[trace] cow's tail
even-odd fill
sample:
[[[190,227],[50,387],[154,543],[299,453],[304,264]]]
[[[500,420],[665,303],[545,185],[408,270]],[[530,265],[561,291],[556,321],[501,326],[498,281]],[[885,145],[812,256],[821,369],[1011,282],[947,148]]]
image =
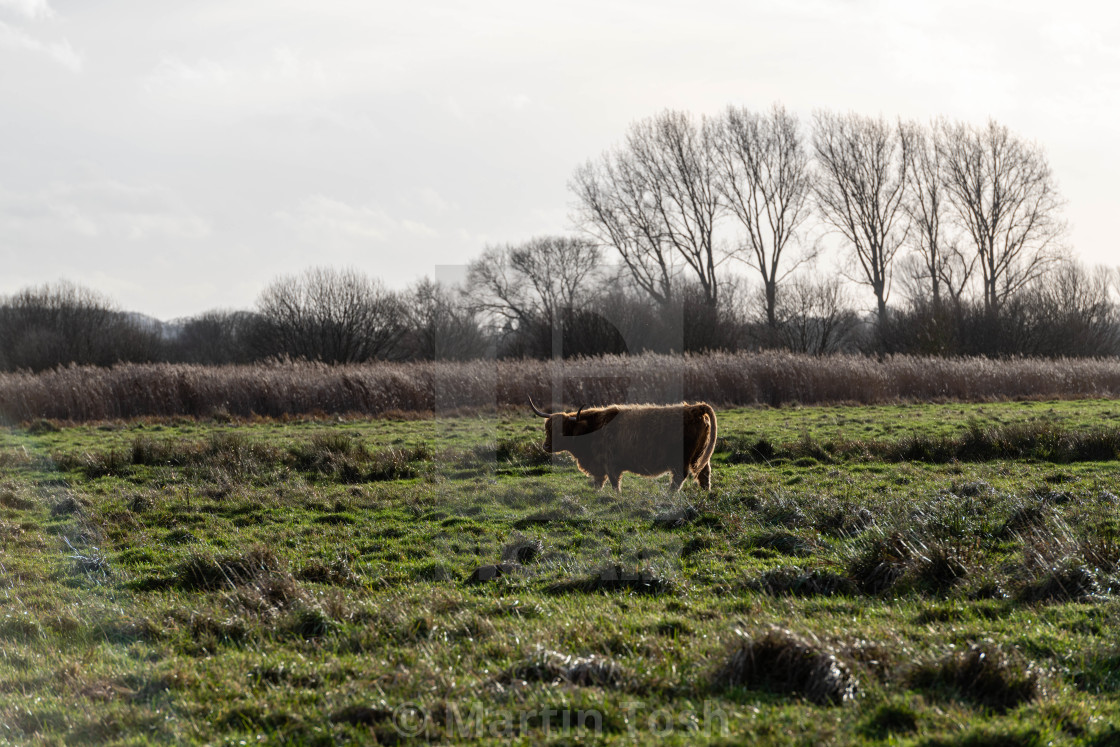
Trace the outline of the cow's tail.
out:
[[[703,415],[707,417],[710,425],[708,442],[702,455],[699,461],[701,465],[708,463],[716,447],[717,435],[717,420],[715,410],[707,403],[703,403],[699,406],[702,408]]]

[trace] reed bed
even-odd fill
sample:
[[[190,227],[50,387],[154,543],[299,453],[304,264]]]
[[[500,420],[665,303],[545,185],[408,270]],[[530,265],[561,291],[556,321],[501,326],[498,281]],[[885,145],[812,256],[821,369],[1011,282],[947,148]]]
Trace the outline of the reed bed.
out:
[[[777,352],[724,354],[611,356],[561,361],[515,360],[501,361],[382,363],[334,366],[313,362],[291,361],[218,367],[178,364],[122,364],[108,368],[72,366],[35,374],[22,372],[0,374],[0,417],[9,424],[44,419],[76,422],[149,417],[275,417],[322,414],[421,415],[525,405],[530,395],[544,408],[620,402],[664,402],[702,399],[721,406],[845,403],[874,404],[922,401],[994,401],[998,400],[1104,398],[1120,396],[1120,359],[942,358],[895,356],[880,359],[849,355],[817,357]]]

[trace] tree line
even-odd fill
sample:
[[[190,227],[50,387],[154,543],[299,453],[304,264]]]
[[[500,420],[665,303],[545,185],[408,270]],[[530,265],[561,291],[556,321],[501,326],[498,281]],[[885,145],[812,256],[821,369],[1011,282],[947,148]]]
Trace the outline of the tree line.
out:
[[[426,278],[400,291],[354,269],[314,268],[270,282],[251,310],[215,310],[166,324],[122,311],[103,295],[65,282],[26,289],[0,300],[0,368],[38,370],[69,363],[107,365],[119,361],[171,361],[220,364],[288,357],[328,362],[575,356],[616,353],[775,349],[818,354],[844,352],[982,355],[1100,356],[1120,353],[1117,271],[1080,265],[1064,245],[1063,202],[1043,150],[993,120],[982,126],[940,119],[923,124],[818,110],[807,127],[779,104],[764,113],[734,106],[711,118],[671,110],[634,123],[619,144],[576,169],[568,186],[575,199],[575,232],[486,247],[469,265],[465,283],[451,287]],[[827,247],[839,260],[837,271],[822,273],[818,266]]]
[[[873,294],[879,349],[888,353],[904,343],[891,323],[888,305],[896,274],[903,280],[906,312],[927,309],[939,319],[947,314],[958,320],[976,316],[976,305],[992,325],[1007,302],[1025,292],[1068,259],[1064,244],[1063,202],[1043,150],[993,120],[982,126],[939,119],[927,124],[817,111],[806,134],[797,117],[778,104],[766,113],[732,106],[716,117],[696,118],[671,110],[632,125],[621,144],[578,169],[572,181],[581,229],[617,254],[630,282],[658,303],[670,300],[678,277],[698,287],[704,303],[718,307],[721,287],[716,267],[726,259],[749,269],[761,285],[760,303],[767,327],[777,332],[783,286],[817,258],[826,237],[834,241],[844,274]]]

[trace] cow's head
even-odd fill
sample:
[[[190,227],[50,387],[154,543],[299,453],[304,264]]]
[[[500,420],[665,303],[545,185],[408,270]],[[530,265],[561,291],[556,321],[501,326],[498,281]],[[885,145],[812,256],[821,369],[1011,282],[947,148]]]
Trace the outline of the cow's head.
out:
[[[567,450],[570,446],[564,443],[567,439],[583,435],[593,430],[587,417],[582,417],[582,405],[575,414],[563,412],[551,413],[542,412],[529,398],[529,403],[535,414],[546,419],[544,449],[550,453]],[[554,442],[554,434],[558,437]]]

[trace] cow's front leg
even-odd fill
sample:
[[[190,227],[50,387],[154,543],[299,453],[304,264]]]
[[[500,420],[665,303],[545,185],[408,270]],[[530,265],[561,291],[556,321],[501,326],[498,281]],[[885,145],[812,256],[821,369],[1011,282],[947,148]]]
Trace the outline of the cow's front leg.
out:
[[[616,492],[620,492],[621,473],[617,473],[615,474],[608,474],[612,487]]]
[[[600,475],[595,475],[591,476],[591,482],[593,487],[597,489],[602,489],[607,479],[607,474],[602,474]]]

